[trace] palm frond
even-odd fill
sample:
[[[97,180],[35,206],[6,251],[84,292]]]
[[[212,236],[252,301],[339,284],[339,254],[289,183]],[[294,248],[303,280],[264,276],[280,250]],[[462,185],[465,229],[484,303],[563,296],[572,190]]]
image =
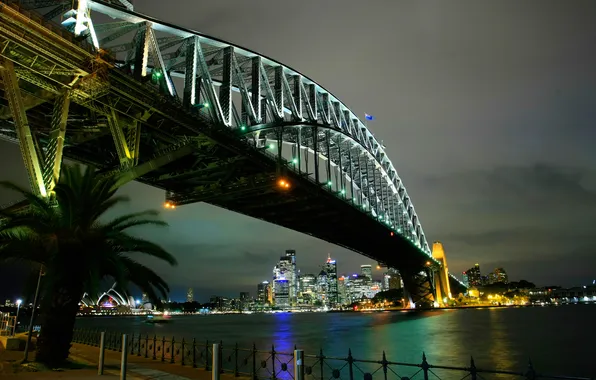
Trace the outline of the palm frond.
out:
[[[111,244],[113,245],[114,249],[122,253],[141,253],[146,255],[164,260],[173,266],[177,265],[177,260],[167,251],[159,245],[141,238],[131,236],[125,233],[121,232],[111,236]]]

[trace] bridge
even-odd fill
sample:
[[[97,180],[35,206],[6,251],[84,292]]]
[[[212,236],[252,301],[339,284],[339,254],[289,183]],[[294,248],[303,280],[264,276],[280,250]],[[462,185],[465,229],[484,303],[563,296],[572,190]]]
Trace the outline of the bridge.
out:
[[[464,286],[447,273],[445,256],[434,257],[409,194],[383,146],[360,119],[333,94],[303,74],[279,62],[242,47],[137,13],[127,0],[67,0],[23,0],[16,2],[0,1],[0,67],[3,105],[0,111],[0,137],[19,144],[33,190],[48,197],[59,175],[63,157],[93,166],[106,173],[122,173],[123,182],[135,180],[165,190],[164,206],[171,208],[197,202],[205,202],[310,235],[347,248],[400,271],[411,305],[440,304],[451,294],[450,287]]]

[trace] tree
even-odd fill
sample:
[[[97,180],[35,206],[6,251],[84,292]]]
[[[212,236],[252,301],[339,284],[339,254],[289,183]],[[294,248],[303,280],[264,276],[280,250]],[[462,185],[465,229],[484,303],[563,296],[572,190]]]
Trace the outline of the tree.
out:
[[[169,290],[168,285],[153,271],[136,260],[135,253],[140,253],[163,260],[174,266],[177,262],[172,255],[156,244],[128,233],[129,228],[145,225],[166,226],[165,222],[158,220],[156,211],[147,211],[125,215],[106,222],[100,220],[104,214],[118,204],[127,201],[127,197],[115,196],[119,182],[119,176],[102,176],[90,168],[83,169],[78,165],[64,167],[51,199],[40,197],[9,182],[0,182],[0,186],[19,192],[27,199],[29,205],[22,210],[3,212],[0,216],[0,261],[23,261],[43,265],[45,273],[40,303],[41,317],[41,331],[38,339],[36,360],[50,367],[60,366],[68,357],[77,312],[84,293],[97,294],[101,281],[106,278],[114,279],[121,289],[131,283],[137,285],[153,301],[159,300],[158,293],[165,298]]]

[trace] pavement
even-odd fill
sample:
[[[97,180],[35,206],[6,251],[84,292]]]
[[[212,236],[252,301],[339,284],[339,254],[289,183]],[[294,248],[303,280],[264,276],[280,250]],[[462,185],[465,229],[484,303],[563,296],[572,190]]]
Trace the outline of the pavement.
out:
[[[22,358],[23,353],[15,351],[0,351],[0,376],[1,380],[32,379],[65,379],[72,380],[95,379],[106,379],[119,378],[120,372],[121,353],[106,350],[104,358],[104,376],[97,376],[97,366],[99,355],[99,348],[78,344],[72,344],[70,358],[80,368],[55,371],[45,371],[35,372],[19,371],[15,373],[15,366]],[[128,355],[128,362],[127,379],[132,380],[188,380],[192,379],[203,380],[211,380],[212,376],[211,372],[189,366],[183,366],[179,364],[172,364],[133,355]],[[239,379],[230,374],[222,374],[220,379],[225,380]]]

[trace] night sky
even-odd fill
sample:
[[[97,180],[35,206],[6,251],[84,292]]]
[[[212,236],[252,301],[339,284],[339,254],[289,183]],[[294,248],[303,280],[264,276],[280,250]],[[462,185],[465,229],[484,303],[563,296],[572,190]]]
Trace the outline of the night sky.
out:
[[[247,47],[278,60],[312,78],[335,94],[358,115],[369,113],[377,118],[368,126],[387,147],[387,151],[411,195],[429,241],[443,241],[451,271],[457,274],[479,262],[483,271],[503,266],[514,280],[522,278],[541,284],[582,285],[596,278],[595,234],[596,230],[596,127],[596,1],[507,1],[491,2],[463,1],[435,2],[419,1],[305,0],[293,2],[276,0],[199,2],[189,0],[163,1],[144,0],[136,3],[136,11]],[[201,203],[162,213],[171,226],[164,231],[137,231],[165,245],[179,260],[178,268],[158,267],[158,271],[173,285],[172,299],[182,298],[185,287],[193,286],[200,301],[212,294],[235,295],[241,291],[256,292],[256,283],[271,278],[271,269],[285,249],[296,249],[298,265],[304,273],[315,272],[329,254],[338,260],[339,272],[352,272],[371,260],[316,239]],[[130,204],[116,211],[123,212],[162,207],[163,192],[134,182],[121,191],[133,197]],[[0,177],[26,184],[26,176],[17,146],[0,141]],[[3,264],[1,285],[7,285],[7,268]],[[1,193],[0,204],[10,200],[5,191]]]

